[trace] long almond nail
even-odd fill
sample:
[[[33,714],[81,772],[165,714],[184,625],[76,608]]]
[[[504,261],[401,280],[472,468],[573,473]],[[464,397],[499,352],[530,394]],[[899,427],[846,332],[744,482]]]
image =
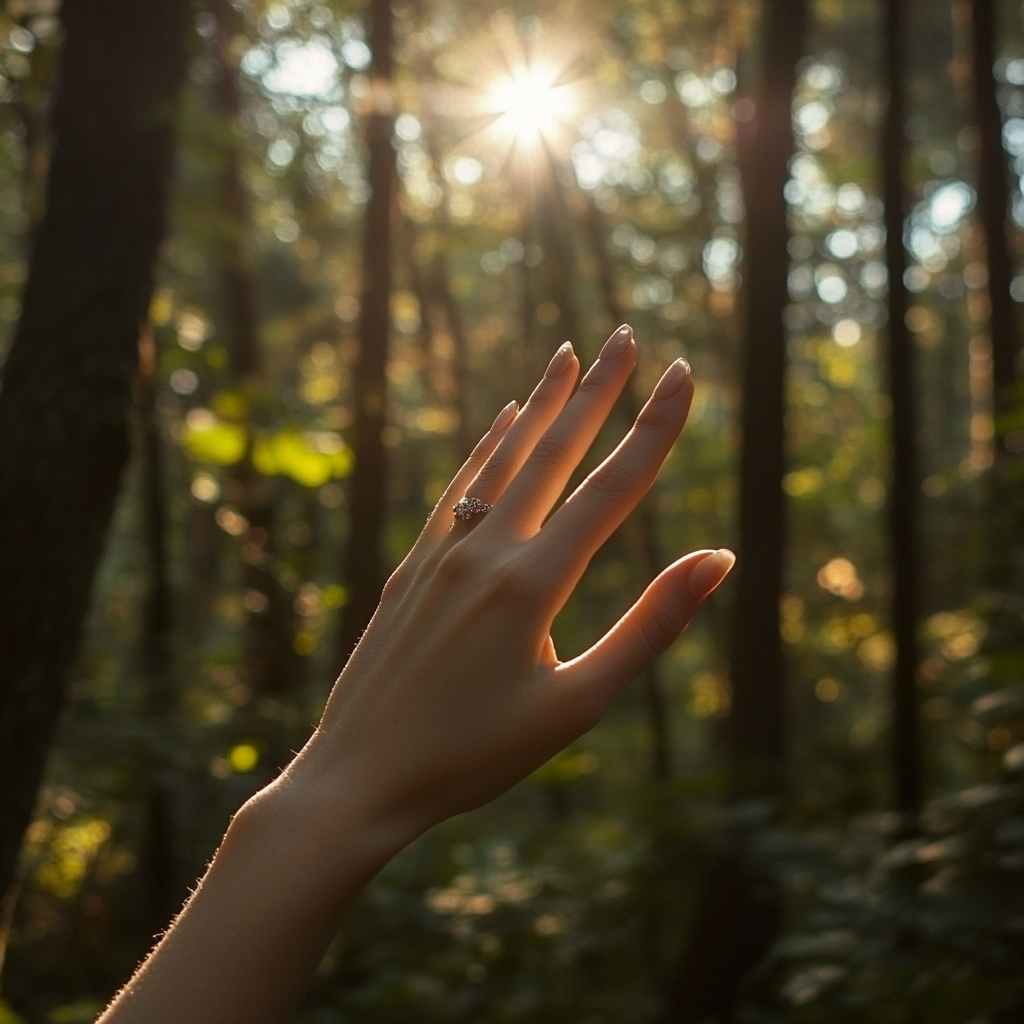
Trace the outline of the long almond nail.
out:
[[[567,369],[570,363],[573,352],[571,342],[567,341],[556,351],[545,372],[544,376],[550,378],[557,377]]]
[[[713,592],[722,582],[735,564],[736,556],[727,549],[719,549],[699,563],[690,576],[688,583],[688,588],[692,596],[698,600],[702,600]]]
[[[599,355],[599,359],[604,360],[615,359],[625,352],[633,336],[632,327],[624,324],[617,329],[609,338],[604,345]]]
[[[679,358],[669,366],[653,392],[653,397],[661,399],[671,397],[679,392],[686,380],[690,377],[691,371],[688,363],[684,358]]]
[[[490,429],[490,433],[499,433],[507,429],[513,421],[518,410],[518,406],[517,401],[513,400],[499,412]]]

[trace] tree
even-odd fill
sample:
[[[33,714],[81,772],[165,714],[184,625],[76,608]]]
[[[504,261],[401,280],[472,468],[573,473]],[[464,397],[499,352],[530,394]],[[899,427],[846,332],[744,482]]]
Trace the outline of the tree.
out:
[[[138,338],[150,301],[156,257],[165,234],[168,191],[173,163],[176,100],[186,72],[188,3],[183,0],[71,0],[63,6],[65,41],[52,124],[53,147],[45,216],[36,236],[20,322],[3,371],[0,416],[0,678],[0,891],[6,891],[12,881],[24,832],[30,820],[82,631],[91,589],[128,456],[128,412],[138,364]]]
[[[347,659],[375,610],[384,580],[383,527],[386,508],[387,461],[383,435],[387,414],[387,366],[389,346],[392,275],[392,215],[397,177],[396,156],[392,140],[394,117],[392,92],[393,46],[393,15],[390,0],[373,0],[370,12],[371,81],[370,110],[366,125],[370,195],[364,223],[363,281],[358,332],[359,351],[353,376],[355,469],[352,478],[349,534],[345,565],[348,599],[342,618],[338,651],[342,660]]]
[[[753,119],[741,123],[740,162],[746,209],[746,327],[742,354],[739,537],[731,670],[732,702],[728,723],[729,793],[733,799],[778,798],[783,794],[785,769],[785,690],[779,616],[786,542],[784,494],[786,346],[785,308],[788,303],[787,207],[784,192],[794,148],[791,108],[807,13],[804,0],[774,0],[764,6],[761,45],[762,72]],[[775,887],[753,877],[741,852],[712,859],[700,898],[691,948],[677,978],[668,1020],[682,1022],[731,1021],[741,981],[763,956],[782,918]]]
[[[228,348],[230,367],[237,384],[250,400],[258,397],[263,370],[255,272],[247,242],[252,220],[249,195],[243,178],[242,103],[232,51],[242,20],[227,0],[212,0],[210,10],[216,20],[213,40],[217,67],[214,96],[222,133],[220,194],[223,204],[219,238],[223,298],[230,337]],[[293,647],[295,619],[292,596],[283,588],[271,568],[275,554],[276,485],[257,471],[252,460],[252,429],[245,457],[231,469],[239,495],[239,505],[248,525],[244,540],[249,542],[244,574],[246,589],[265,603],[262,610],[252,610],[247,620],[244,641],[244,679],[256,694],[280,693],[297,684],[302,664]]]
[[[974,109],[979,141],[978,197],[985,242],[990,308],[990,334],[992,347],[993,383],[997,414],[1005,409],[1009,389],[1017,378],[1016,364],[1019,351],[1019,335],[1010,288],[1013,275],[1013,264],[1008,243],[1006,226],[1009,198],[1009,171],[1002,141],[1002,120],[997,97],[997,86],[994,75],[996,15],[994,0],[972,0],[972,66]]]
[[[909,829],[919,810],[921,798],[920,745],[917,700],[919,589],[920,572],[917,503],[920,488],[916,436],[916,409],[913,342],[906,323],[907,295],[904,279],[907,264],[904,236],[906,196],[904,169],[906,148],[904,75],[907,26],[905,4],[898,0],[887,0],[884,7],[884,72],[888,95],[881,144],[882,179],[886,236],[886,264],[888,276],[888,344],[886,354],[891,415],[891,473],[888,491],[888,512],[893,581],[891,613],[896,655],[892,685],[893,742],[892,753],[897,807]]]

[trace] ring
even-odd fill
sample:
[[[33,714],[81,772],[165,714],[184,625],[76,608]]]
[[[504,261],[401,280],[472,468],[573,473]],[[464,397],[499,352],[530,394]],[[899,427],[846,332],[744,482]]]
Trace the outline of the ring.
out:
[[[456,518],[467,521],[479,514],[485,514],[491,510],[492,506],[483,502],[476,498],[468,497],[464,497],[452,508]]]

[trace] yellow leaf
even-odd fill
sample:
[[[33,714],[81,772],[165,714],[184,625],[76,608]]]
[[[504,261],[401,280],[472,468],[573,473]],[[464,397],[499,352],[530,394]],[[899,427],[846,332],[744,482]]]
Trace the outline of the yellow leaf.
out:
[[[241,460],[245,453],[247,440],[246,430],[238,425],[214,420],[195,426],[186,425],[183,437],[184,446],[191,456],[197,460],[224,465],[231,465]]]
[[[352,452],[336,435],[330,435],[334,440],[331,451],[324,451],[322,442],[319,449],[310,443],[309,436],[295,430],[289,430],[257,442],[253,452],[253,462],[258,471],[266,475],[288,475],[305,486],[312,488],[320,487],[332,478],[347,476],[351,472],[354,459]]]

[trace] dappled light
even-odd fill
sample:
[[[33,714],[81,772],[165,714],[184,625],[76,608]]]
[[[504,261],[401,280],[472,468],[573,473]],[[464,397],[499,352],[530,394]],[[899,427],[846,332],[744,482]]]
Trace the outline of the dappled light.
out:
[[[667,366],[685,358],[695,386],[687,424],[646,498],[622,524],[616,519],[554,623],[540,660],[570,663],[599,640],[665,568],[692,550],[735,549],[737,566],[676,642],[624,689],[603,720],[487,806],[436,825],[381,871],[324,950],[296,1022],[461,1020],[478,1024],[768,1024],[1012,1024],[1024,1009],[1024,550],[1024,20],[1018,7],[988,4],[666,3],[649,0],[568,0],[560,4],[383,0],[134,0],[131,16],[100,0],[88,26],[54,0],[9,0],[0,7],[0,781],[0,888],[13,894],[11,925],[0,921],[0,1024],[93,1021],[192,891],[239,807],[282,772],[320,723],[339,674],[428,517],[450,547],[482,524],[493,494],[454,527],[450,479],[502,411],[521,407],[566,339],[586,372],[620,323],[632,325],[637,367],[564,491],[582,484],[627,434]],[[495,670],[461,682],[466,709],[493,696],[496,676],[519,656],[511,630]],[[373,628],[398,663],[413,641],[382,614]],[[464,720],[437,702],[418,724],[432,736]],[[557,461],[565,444],[544,439],[535,462]],[[494,594],[515,575],[515,559],[495,569]],[[414,553],[402,581],[429,572]],[[663,601],[697,602],[683,586]]]

